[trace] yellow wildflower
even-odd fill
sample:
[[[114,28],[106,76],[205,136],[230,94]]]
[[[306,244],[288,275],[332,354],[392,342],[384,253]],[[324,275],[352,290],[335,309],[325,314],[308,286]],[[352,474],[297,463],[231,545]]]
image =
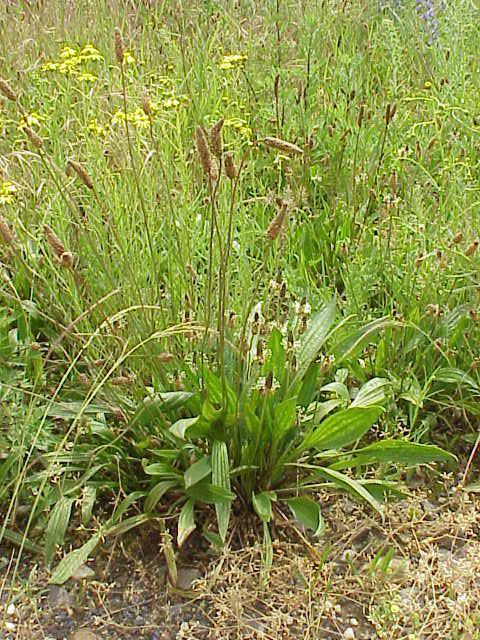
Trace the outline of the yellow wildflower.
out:
[[[148,118],[144,113],[141,108],[137,108],[135,111],[127,113],[126,120],[134,126],[141,128],[145,128],[149,126],[149,122]],[[119,110],[112,115],[111,125],[114,126],[125,122],[125,114],[123,110]]]
[[[77,75],[77,79],[81,82],[92,82],[92,83],[97,81],[97,77],[94,75],[90,73],[86,72],[82,72]]]
[[[9,181],[5,181],[0,184],[0,204],[4,205],[13,203],[15,199],[16,194],[18,191],[16,185]]]
[[[75,57],[77,54],[76,50],[68,46],[66,46],[61,49],[60,55],[59,53],[61,59],[67,59]]]
[[[240,68],[244,66],[246,59],[247,61],[247,56],[240,54],[226,54],[228,55],[223,55],[221,59],[219,64],[219,68],[223,70],[228,70],[236,68]]]
[[[94,61],[98,61],[103,59],[99,51],[91,44],[86,44],[83,48],[78,54],[80,58],[84,61],[88,61],[92,60]]]
[[[129,50],[124,50],[123,55],[123,64],[129,66],[134,65],[136,62],[135,58]]]
[[[107,133],[104,127],[100,124],[99,124],[97,120],[93,119],[91,119],[88,124],[87,127],[88,131],[99,137],[104,137],[108,134]]]

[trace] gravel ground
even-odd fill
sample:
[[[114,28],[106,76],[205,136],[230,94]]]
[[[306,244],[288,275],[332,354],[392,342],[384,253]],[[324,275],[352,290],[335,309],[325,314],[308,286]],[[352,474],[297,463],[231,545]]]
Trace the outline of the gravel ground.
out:
[[[177,560],[179,576],[176,590],[169,585],[159,537],[153,533],[102,548],[81,574],[61,587],[48,585],[48,574],[36,558],[25,554],[13,585],[11,579],[15,549],[0,548],[0,595],[1,615],[0,638],[93,640],[102,638],[195,639],[283,639],[362,640],[378,638],[392,640],[480,640],[480,498],[446,478],[436,498],[423,488],[417,488],[411,500],[388,504],[384,520],[343,496],[321,496],[328,529],[320,540],[308,539],[287,522],[275,523],[274,559],[267,584],[262,586],[262,547],[257,543],[218,555],[208,551],[200,540],[193,538]]]

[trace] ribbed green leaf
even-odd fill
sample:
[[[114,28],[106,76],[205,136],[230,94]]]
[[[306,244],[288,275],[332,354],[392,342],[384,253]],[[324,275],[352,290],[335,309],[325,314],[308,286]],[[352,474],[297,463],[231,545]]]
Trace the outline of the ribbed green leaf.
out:
[[[81,506],[81,520],[83,525],[86,526],[91,518],[93,509],[95,502],[97,493],[96,488],[88,484],[83,491],[83,496]]]
[[[313,531],[313,535],[316,536],[320,535],[324,529],[324,524],[320,508],[317,502],[308,497],[294,497],[286,501],[292,512],[296,520],[304,527]]]
[[[320,450],[339,449],[348,445],[354,442],[363,436],[377,420],[384,409],[374,406],[369,408],[351,407],[338,412],[328,417],[313,431],[307,435],[301,445],[301,449],[305,450],[313,448]]]
[[[187,489],[193,485],[199,482],[211,474],[212,469],[211,456],[204,456],[199,460],[194,463],[185,471],[184,476],[185,488]]]
[[[266,492],[262,492],[258,494],[253,494],[252,499],[253,506],[255,511],[262,521],[266,523],[270,521],[272,516],[272,502],[276,501],[277,498],[275,493],[271,491]]]
[[[381,505],[361,483],[354,479],[333,469],[323,467],[318,469],[319,475],[323,476],[329,480],[335,485],[358,497],[360,497],[366,501],[377,511],[381,514],[383,514]]]
[[[147,496],[145,500],[144,508],[146,512],[151,512],[156,506],[161,499],[168,491],[170,489],[178,485],[177,480],[164,480],[156,484],[150,491]]]
[[[364,384],[360,389],[351,405],[353,407],[366,407],[376,405],[381,405],[385,398],[386,389],[389,388],[390,384],[388,380],[383,378],[373,378]]]
[[[212,448],[212,484],[229,492],[231,487],[230,483],[228,450],[225,442],[214,441]],[[215,505],[219,532],[222,542],[225,543],[230,518],[231,508],[231,502],[219,501],[215,503]]]
[[[57,545],[61,545],[63,543],[67,527],[70,519],[73,502],[72,498],[61,497],[54,508],[51,514],[47,525],[45,537],[45,561],[48,566],[54,558]]]
[[[177,541],[178,547],[181,547],[189,536],[196,528],[194,517],[194,510],[195,500],[191,497],[183,506],[179,516],[178,525]]]
[[[188,429],[196,424],[199,420],[199,416],[195,416],[197,417],[181,419],[174,423],[169,429],[170,433],[171,433],[178,438],[184,440],[186,436]]]
[[[378,462],[393,463],[399,463],[411,465],[425,464],[433,462],[440,462],[453,461],[456,459],[454,455],[436,446],[432,445],[413,443],[400,440],[384,440],[359,449],[355,452],[354,461],[358,464],[365,464]]]
[[[302,379],[310,366],[317,356],[325,341],[335,317],[335,305],[333,300],[320,312],[312,318],[297,355],[297,372],[295,378],[295,382]]]
[[[64,557],[55,570],[50,580],[50,583],[59,585],[62,584],[72,576],[79,567],[87,561],[89,556],[97,545],[101,537],[101,532],[98,532],[81,547],[71,552]]]

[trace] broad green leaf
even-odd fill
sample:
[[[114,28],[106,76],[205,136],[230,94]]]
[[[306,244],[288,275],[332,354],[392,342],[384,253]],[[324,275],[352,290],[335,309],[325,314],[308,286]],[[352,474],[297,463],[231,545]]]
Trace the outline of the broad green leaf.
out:
[[[351,407],[336,413],[328,417],[314,430],[308,434],[300,446],[302,450],[314,448],[320,450],[339,449],[348,445],[356,441],[364,435],[372,426],[377,420],[384,409],[375,406],[370,408]]]
[[[139,406],[130,423],[130,426],[137,424],[145,425],[157,420],[161,414],[167,410],[175,410],[184,407],[195,394],[184,391],[177,391],[158,394],[150,398],[145,399],[141,405]]]
[[[353,407],[366,407],[376,405],[380,405],[385,399],[385,393],[387,388],[389,388],[390,384],[388,380],[383,378],[373,378],[364,384],[360,389],[351,405]]]
[[[214,441],[212,448],[212,456],[211,460],[212,468],[212,485],[216,486],[229,492],[231,487],[230,483],[228,450],[225,442]],[[231,508],[231,502],[220,501],[215,503],[215,507],[217,518],[219,534],[223,543],[225,543],[230,518]]]
[[[348,402],[350,401],[350,396],[349,391],[346,385],[340,382],[335,381],[327,384],[321,387],[320,391],[330,393],[334,393],[336,396],[345,401]]]
[[[163,476],[169,478],[175,477],[179,477],[180,475],[170,464],[161,462],[156,463],[146,464],[145,459],[143,462],[143,469],[145,474],[155,476]]]
[[[253,506],[255,511],[262,521],[265,523],[269,522],[272,516],[272,502],[277,500],[276,493],[270,491],[257,494],[253,494],[252,499]]]
[[[301,382],[302,383],[298,394],[297,404],[302,407],[307,407],[315,397],[318,392],[318,378],[320,366],[316,363],[312,363],[307,370]]]
[[[457,460],[454,455],[436,446],[432,445],[413,443],[401,440],[384,440],[356,450],[354,458],[356,464],[366,464],[379,462],[390,463],[399,463],[411,465],[426,464],[433,462],[443,462]]]
[[[273,560],[273,548],[269,529],[267,521],[263,521],[263,543],[262,558],[261,581],[261,585],[263,589],[266,586],[268,582],[270,570],[272,566]]]
[[[480,391],[479,387],[473,378],[464,371],[457,369],[448,367],[439,369],[435,372],[434,377],[435,380],[449,384],[457,384],[461,386],[468,386],[477,391]]]
[[[194,510],[195,500],[191,497],[183,506],[179,516],[178,524],[177,543],[179,548],[181,548],[188,537],[196,528],[194,516]]]
[[[60,585],[67,581],[75,573],[77,569],[87,561],[89,556],[94,550],[101,538],[101,532],[98,532],[81,547],[71,552],[64,557],[55,570],[50,580],[50,583]]]
[[[45,553],[42,547],[32,542],[28,538],[24,538],[24,535],[14,531],[7,529],[0,529],[0,542],[4,538],[10,542],[27,550],[38,555]]]
[[[145,500],[144,508],[146,512],[151,512],[156,506],[163,496],[172,488],[179,485],[176,480],[164,480],[156,484],[149,492]]]
[[[115,522],[119,521],[132,505],[145,496],[145,492],[137,491],[133,492],[121,501],[115,510],[113,515],[113,519]]]
[[[220,502],[227,503],[229,504],[235,497],[232,492],[224,488],[212,484],[207,481],[202,481],[193,485],[186,490],[188,496],[205,503],[210,504],[216,504]]]
[[[333,350],[336,359],[336,363],[339,364],[345,360],[354,357],[367,346],[378,332],[386,328],[397,326],[396,322],[390,319],[384,318],[379,318],[361,327],[335,346]]]
[[[45,561],[48,567],[52,561],[55,555],[57,545],[62,545],[70,519],[73,502],[73,498],[61,497],[54,508],[51,514],[47,525],[45,537]]]
[[[95,503],[97,492],[96,487],[87,484],[83,491],[83,495],[81,505],[81,519],[83,526],[87,525],[91,518],[93,509]]]
[[[324,477],[337,486],[358,497],[360,497],[370,504],[376,511],[383,515],[383,513],[381,505],[361,483],[354,479],[333,469],[322,467],[318,469],[318,474]]]
[[[171,433],[176,437],[182,440],[184,440],[186,436],[186,433],[190,427],[194,426],[199,420],[199,416],[195,416],[197,417],[181,419],[174,423],[169,429],[170,433]]]
[[[297,413],[297,400],[295,397],[283,401],[276,405],[274,409],[274,413],[273,436],[275,440],[280,440],[295,424]]]
[[[151,518],[148,514],[142,513],[137,515],[130,517],[114,525],[107,529],[106,535],[111,536],[116,536],[121,535],[132,529],[137,527],[148,522]]]
[[[64,402],[56,402],[51,405],[46,412],[48,416],[61,419],[75,419],[80,412],[84,415],[95,415],[99,413],[111,413],[112,410],[105,404],[89,404],[85,406],[83,400],[78,401]]]
[[[199,482],[211,474],[212,469],[211,458],[210,456],[204,456],[199,460],[194,463],[185,471],[184,476],[185,488],[187,489],[193,485]]]
[[[313,535],[316,536],[320,535],[324,529],[324,524],[320,508],[317,502],[308,497],[294,497],[286,501],[292,512],[296,520],[304,527],[313,531]]]
[[[335,316],[335,304],[332,300],[323,310],[314,316],[310,322],[308,329],[304,336],[299,350],[297,356],[297,372],[295,378],[295,382],[302,379],[313,361],[315,360],[327,337]]]

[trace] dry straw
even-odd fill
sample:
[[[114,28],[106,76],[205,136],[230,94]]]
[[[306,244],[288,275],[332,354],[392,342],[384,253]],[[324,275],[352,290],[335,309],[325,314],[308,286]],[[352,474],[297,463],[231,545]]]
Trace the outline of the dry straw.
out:
[[[274,137],[264,137],[264,144],[269,147],[274,148],[288,155],[293,156],[302,154],[303,150],[298,146],[294,144],[278,138]]]
[[[196,142],[197,149],[202,167],[204,171],[207,175],[211,175],[212,166],[211,157],[206,137],[202,128],[200,125],[198,125],[195,132]]]
[[[68,159],[67,164],[67,174],[69,174],[71,170],[76,174],[87,188],[92,189],[94,188],[93,182],[91,178],[84,167],[79,163],[71,159]]]

